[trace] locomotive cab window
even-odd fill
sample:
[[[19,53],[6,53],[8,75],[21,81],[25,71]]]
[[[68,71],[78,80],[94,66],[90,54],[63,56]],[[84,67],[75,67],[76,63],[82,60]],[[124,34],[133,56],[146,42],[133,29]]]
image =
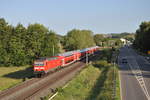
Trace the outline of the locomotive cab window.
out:
[[[35,61],[34,66],[44,66],[44,63],[42,62],[36,62]]]

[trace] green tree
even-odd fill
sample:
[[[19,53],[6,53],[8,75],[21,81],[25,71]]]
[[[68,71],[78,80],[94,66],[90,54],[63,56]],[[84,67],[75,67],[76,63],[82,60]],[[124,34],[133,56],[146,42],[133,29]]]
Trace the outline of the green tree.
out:
[[[89,30],[80,30],[74,29],[68,32],[66,37],[65,38],[65,49],[68,50],[74,50],[81,49],[89,47],[96,45],[95,44],[93,37],[93,32]]]
[[[54,55],[59,52],[60,45],[58,37],[54,32],[50,31],[44,26],[41,24],[30,24],[27,28],[27,29],[21,24],[19,24],[15,27],[14,27],[10,25],[2,18],[0,18],[0,56],[1,54],[0,61],[0,65],[8,66],[12,65],[17,66],[34,63],[33,62],[33,60],[39,57],[43,56],[48,57]]]
[[[103,42],[105,37],[101,34],[98,34],[94,35],[94,40],[96,44],[96,45],[101,46],[103,46]]]
[[[29,62],[33,63],[32,62],[32,60],[34,60],[36,58],[40,57],[43,50],[44,40],[47,33],[48,35],[48,29],[41,24],[37,24],[37,23],[35,24],[30,24],[27,29],[27,33],[25,38],[26,40],[25,48],[27,56],[28,56]]]
[[[11,64],[12,64],[16,66],[22,65],[26,64],[26,58],[27,60],[26,56],[25,47],[26,49],[25,45],[25,41],[26,43],[25,38],[26,32],[26,28],[22,26],[24,25],[21,24],[19,24],[13,29],[10,40],[9,41],[9,48],[11,59],[10,58]]]
[[[0,60],[0,64],[3,65],[7,65],[7,66],[11,64],[10,59],[11,57],[10,56],[9,41],[10,40],[13,28],[10,24],[9,26],[8,23],[4,20],[6,19],[0,18],[0,56],[1,54]]]
[[[149,45],[150,41],[150,22],[142,22],[139,28],[136,32],[134,44],[135,47],[141,51],[146,52],[149,50],[150,50],[150,43]]]
[[[57,36],[54,32],[51,31],[47,34],[46,35],[44,40],[44,44],[42,48],[43,48],[43,50],[41,56],[50,57],[48,56],[53,56],[58,53],[59,53],[59,48],[60,50],[59,44],[59,40]]]

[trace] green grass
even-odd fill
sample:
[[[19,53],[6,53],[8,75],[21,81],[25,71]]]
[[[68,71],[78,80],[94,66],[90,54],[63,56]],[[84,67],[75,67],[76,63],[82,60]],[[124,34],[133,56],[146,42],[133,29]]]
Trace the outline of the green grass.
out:
[[[23,80],[23,78],[28,77],[29,77],[33,76],[32,72],[32,68],[29,66],[22,66],[18,67],[0,67],[0,91],[4,90],[8,88],[12,87],[17,84],[21,83]]]

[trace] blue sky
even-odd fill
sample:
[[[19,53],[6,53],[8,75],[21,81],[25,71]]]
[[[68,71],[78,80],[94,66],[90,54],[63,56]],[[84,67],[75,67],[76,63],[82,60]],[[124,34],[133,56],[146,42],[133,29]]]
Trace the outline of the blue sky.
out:
[[[0,17],[3,17],[8,23],[13,25],[17,25],[17,23],[21,23],[26,26],[29,24],[36,23],[44,24],[45,26],[59,34],[65,34],[70,30],[75,28],[78,29],[87,29],[92,30],[95,34],[98,33],[110,33],[131,32],[135,32],[139,25],[142,21],[150,21],[150,0],[0,0]]]

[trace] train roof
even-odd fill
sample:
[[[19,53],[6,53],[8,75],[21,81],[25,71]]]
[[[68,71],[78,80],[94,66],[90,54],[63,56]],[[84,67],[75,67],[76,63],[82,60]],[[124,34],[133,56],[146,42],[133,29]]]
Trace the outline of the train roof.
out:
[[[76,51],[71,51],[63,53],[57,54],[57,56],[69,56],[75,54],[73,53],[77,53],[81,51],[79,50],[74,50]]]
[[[80,50],[80,52],[84,52],[95,48],[98,48],[98,46],[92,46],[94,47],[87,48]]]
[[[80,50],[80,52],[84,52],[89,50],[89,48],[85,48],[85,49]]]

